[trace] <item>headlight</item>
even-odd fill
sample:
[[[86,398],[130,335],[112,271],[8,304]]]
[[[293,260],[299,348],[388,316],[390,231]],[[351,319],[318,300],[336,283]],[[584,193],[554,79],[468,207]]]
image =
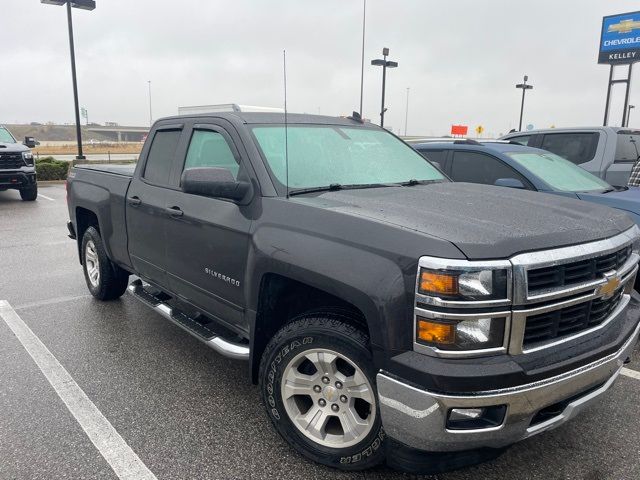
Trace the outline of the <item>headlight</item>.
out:
[[[27,165],[33,165],[33,155],[31,152],[27,151],[26,152],[22,152],[22,157],[24,161]]]
[[[450,358],[491,355],[504,352],[507,348],[506,337],[510,329],[512,300],[512,270],[513,266],[509,260],[481,260],[475,261],[424,256],[419,259],[414,316],[414,350],[424,354]]]
[[[440,350],[455,351],[480,350],[503,347],[504,340],[506,319],[491,317],[457,321],[451,320],[430,319],[417,317],[416,328],[416,341],[421,344],[434,347]]]
[[[421,268],[418,289],[419,294],[436,296],[440,298],[451,300],[494,300],[507,298],[507,269],[484,269],[460,271],[443,271]]]

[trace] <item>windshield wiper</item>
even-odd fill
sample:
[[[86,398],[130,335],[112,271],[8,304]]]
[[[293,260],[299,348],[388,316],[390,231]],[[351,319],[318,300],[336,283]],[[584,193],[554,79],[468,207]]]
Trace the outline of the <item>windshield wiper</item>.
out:
[[[343,188],[341,184],[338,183],[335,183],[325,186],[312,187],[308,188],[297,189],[289,191],[289,196],[292,196],[302,194],[319,192],[328,191],[335,191],[340,190]]]
[[[603,194],[614,192],[620,192],[625,191],[629,189],[629,187],[625,186],[613,186],[610,188],[608,188],[601,191],[602,195]]]
[[[423,180],[411,179],[405,182],[401,182],[400,185],[405,186],[425,185],[430,184],[437,183],[441,183],[444,181],[440,179],[436,180]]]
[[[289,195],[291,196],[309,193],[355,189],[377,188],[384,187],[397,187],[401,184],[395,183],[381,183],[359,184],[344,184],[334,183],[327,186],[322,186],[298,189],[289,191]]]

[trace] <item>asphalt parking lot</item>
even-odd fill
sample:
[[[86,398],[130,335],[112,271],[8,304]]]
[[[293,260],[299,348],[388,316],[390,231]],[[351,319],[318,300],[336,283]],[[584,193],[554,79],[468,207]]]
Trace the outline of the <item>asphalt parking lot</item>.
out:
[[[111,303],[96,302],[88,293],[78,261],[75,244],[65,236],[67,216],[64,185],[41,186],[38,202],[21,202],[17,192],[0,192],[0,300],[5,300],[54,357],[145,466],[157,479],[310,478],[338,478],[379,479],[412,478],[385,468],[354,474],[337,472],[309,462],[291,450],[275,432],[264,413],[257,387],[250,384],[245,363],[223,358],[128,295]],[[8,324],[0,317],[0,479],[118,478]],[[470,479],[640,479],[640,374],[638,347],[633,361],[604,400],[588,410],[576,421],[513,446],[498,459],[478,466],[436,477],[445,480]]]

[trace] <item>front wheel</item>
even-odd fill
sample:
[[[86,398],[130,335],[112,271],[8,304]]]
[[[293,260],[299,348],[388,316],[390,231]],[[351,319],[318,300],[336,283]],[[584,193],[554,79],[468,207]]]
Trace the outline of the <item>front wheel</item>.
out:
[[[112,300],[118,298],[123,295],[126,290],[128,283],[129,274],[110,260],[107,255],[99,232],[93,227],[88,227],[84,234],[82,241],[82,263],[87,286],[93,296],[100,300]]]
[[[346,317],[334,314],[313,314],[300,317],[281,329],[268,344],[261,362],[260,381],[263,398],[269,416],[280,434],[293,448],[314,461],[343,470],[362,470],[376,465],[384,460],[384,445],[385,435],[382,427],[375,386],[375,370],[368,346],[369,338],[364,332],[351,324]]]
[[[34,201],[37,199],[38,193],[37,185],[33,185],[33,186],[21,188],[19,191],[22,199],[24,201]]]

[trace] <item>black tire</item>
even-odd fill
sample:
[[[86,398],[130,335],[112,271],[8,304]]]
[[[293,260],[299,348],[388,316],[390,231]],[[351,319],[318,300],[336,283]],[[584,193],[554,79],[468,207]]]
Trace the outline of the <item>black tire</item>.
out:
[[[82,262],[85,279],[88,288],[91,294],[97,299],[105,301],[117,299],[123,295],[127,288],[128,284],[129,273],[110,261],[107,255],[99,232],[93,227],[88,227],[83,236],[81,248]],[[94,280],[90,279],[90,271],[92,266],[95,266],[98,274]],[[91,259],[87,262],[88,250],[88,246],[93,246],[89,255],[90,259],[95,255],[97,258],[97,266]]]
[[[23,201],[34,201],[37,199],[38,193],[37,185],[32,186],[19,189],[20,195]]]
[[[260,389],[268,415],[279,433],[293,448],[306,457],[316,462],[342,470],[361,470],[370,468],[382,462],[385,457],[385,434],[382,427],[375,382],[376,376],[371,353],[369,349],[369,338],[347,315],[334,312],[328,313],[304,314],[283,327],[269,342],[261,359],[260,372]],[[288,367],[302,352],[319,350],[325,349],[342,355],[358,367],[369,383],[375,400],[375,409],[371,409],[369,404],[370,431],[362,433],[362,438],[351,440],[359,442],[342,448],[333,448],[317,442],[307,437],[291,420],[281,390],[283,376]],[[329,400],[346,409],[351,403],[342,404],[335,400]],[[313,400],[309,396],[310,408],[317,408]],[[348,393],[346,388],[337,393]],[[324,389],[317,395],[324,395]]]

